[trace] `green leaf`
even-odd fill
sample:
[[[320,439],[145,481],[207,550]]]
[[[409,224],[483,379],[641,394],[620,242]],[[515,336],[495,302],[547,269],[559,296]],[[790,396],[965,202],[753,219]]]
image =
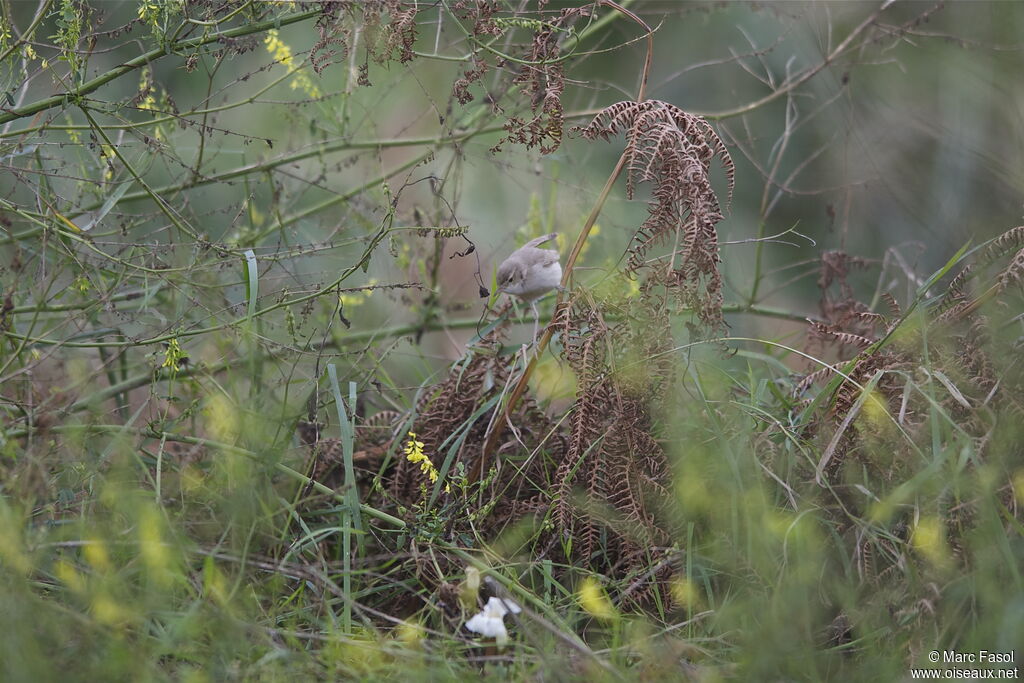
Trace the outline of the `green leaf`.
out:
[[[248,302],[247,316],[251,319],[255,314],[257,309],[258,289],[258,271],[256,258],[253,249],[248,249],[244,252],[247,267],[245,272],[246,278],[245,278]]]

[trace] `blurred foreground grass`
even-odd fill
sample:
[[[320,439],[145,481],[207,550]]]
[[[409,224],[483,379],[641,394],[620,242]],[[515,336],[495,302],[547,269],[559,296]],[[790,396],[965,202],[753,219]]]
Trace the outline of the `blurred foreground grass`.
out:
[[[1020,71],[1016,5],[935,8],[915,5],[625,3],[634,17],[605,3],[590,17],[579,3],[447,3],[43,2],[0,4],[0,180],[0,681],[231,680],[904,680],[935,651],[1010,653],[1024,642],[1024,375],[1021,358],[1024,227],[1003,233],[1020,200],[1012,80]],[[557,331],[521,404],[498,417],[521,367],[520,347],[532,322],[498,306],[491,263],[529,237],[556,231],[569,238],[609,200],[585,243],[565,307],[543,313]],[[649,83],[662,136],[684,144],[643,146],[632,171],[669,198],[660,241],[636,228],[654,213],[641,201],[599,192],[624,143],[587,142],[562,133],[637,86]],[[709,155],[738,179],[731,214],[719,213]],[[494,425],[505,432],[476,479],[472,467]],[[918,272],[914,244],[925,235],[928,263],[948,263],[936,273]],[[705,261],[687,270],[697,223]],[[650,64],[642,19],[658,29]],[[676,153],[674,172],[650,170]]]
[[[88,412],[33,430],[8,430],[0,515],[3,680],[195,680],[359,677],[404,680],[513,676],[594,680],[673,679],[900,680],[932,650],[1010,652],[1024,640],[1021,506],[1024,502],[1023,427],[1013,405],[970,394],[969,379],[944,374],[935,363],[956,353],[949,341],[922,336],[920,318],[910,315],[889,335],[916,364],[894,369],[907,396],[902,406],[881,401],[852,418],[857,438],[821,486],[814,479],[833,434],[799,433],[796,407],[775,388],[791,381],[779,361],[789,354],[770,343],[723,342],[741,354],[702,353],[680,360],[678,392],[669,411],[657,412],[671,458],[673,503],[662,522],[672,529],[665,593],[639,612],[622,601],[636,578],[594,574],[587,565],[563,566],[538,545],[543,518],[494,529],[479,511],[472,532],[451,536],[483,491],[452,474],[455,494],[390,517],[366,505],[354,526],[345,490],[308,486],[309,452],[294,436],[303,401],[279,418],[250,386],[254,367],[243,362],[220,378],[217,392],[196,392],[183,378],[161,386],[181,403],[194,396],[175,433],[144,426],[99,424],[102,413]],[[508,595],[526,609],[505,618],[512,638],[501,648],[462,627],[475,608],[467,572],[482,574],[484,590]],[[984,353],[999,380],[1012,386],[1020,377],[1015,318],[997,305]],[[351,529],[350,561],[342,555],[341,535]],[[380,502],[370,483],[359,494]],[[207,437],[189,437],[187,423]]]

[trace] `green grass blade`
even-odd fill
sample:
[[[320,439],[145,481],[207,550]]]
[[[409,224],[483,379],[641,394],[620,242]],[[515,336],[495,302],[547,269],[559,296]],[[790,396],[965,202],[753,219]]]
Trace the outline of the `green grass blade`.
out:
[[[256,258],[253,249],[247,249],[244,253],[246,260],[246,266],[245,277],[248,304],[247,311],[247,315],[250,320],[255,316],[257,310],[258,292],[258,271]]]
[[[336,367],[333,363],[327,366],[329,376],[338,414],[345,473],[344,494],[346,505],[342,515],[343,575],[342,590],[349,599],[345,601],[343,607],[342,623],[345,634],[351,633],[352,559],[352,529],[361,530],[359,501],[354,472],[353,452],[354,446],[354,420],[350,418],[347,410],[351,410],[354,419],[356,392],[355,382],[349,382],[349,409],[342,398]]]

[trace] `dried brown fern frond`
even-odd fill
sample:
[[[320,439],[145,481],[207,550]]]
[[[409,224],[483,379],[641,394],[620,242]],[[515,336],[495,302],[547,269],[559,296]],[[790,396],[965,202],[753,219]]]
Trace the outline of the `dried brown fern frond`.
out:
[[[886,303],[889,309],[891,317],[896,318],[900,317],[902,314],[902,308],[894,296],[888,292],[883,292],[881,296]]]
[[[980,307],[993,298],[1007,294],[1014,290],[1021,290],[1024,282],[1024,226],[1018,226],[1005,232],[991,242],[974,263],[967,265],[954,277],[941,301],[931,311],[938,314],[936,323],[951,323],[970,318]],[[966,286],[967,281],[978,276],[994,263],[1008,254],[1013,254],[1008,263],[999,270],[994,277],[994,282],[979,295],[972,297]]]
[[[824,340],[837,341],[844,345],[850,345],[855,347],[860,350],[868,348],[873,342],[873,340],[860,335],[840,331],[833,326],[828,326],[820,322],[812,321],[810,335]]]
[[[978,265],[984,266],[992,263],[1006,254],[1024,249],[1024,225],[1007,230],[1003,233],[990,244],[983,253],[979,260]]]
[[[453,365],[446,377],[423,394],[417,404],[411,430],[424,445],[423,450],[439,468],[450,448],[457,444],[457,451],[449,471],[451,476],[460,462],[465,472],[471,472],[479,460],[494,409],[480,413],[479,408],[490,401],[500,405],[495,399],[506,389],[512,367],[499,352],[509,324],[505,321],[476,343],[463,359]],[[522,501],[533,501],[527,507],[532,510],[537,508],[535,499],[539,492],[534,484],[550,481],[552,475],[542,472],[544,459],[528,457],[541,446],[550,454],[549,460],[560,458],[565,448],[552,420],[527,396],[510,417],[515,426],[512,436],[498,451],[503,457],[496,460],[497,469],[486,479],[497,494],[483,498],[497,501],[487,528],[500,524],[503,518],[522,508]],[[409,507],[420,501],[424,480],[419,466],[399,456],[388,479],[387,492],[391,500]]]
[[[839,383],[830,399],[825,422],[846,430],[829,463],[833,472],[849,450],[871,437],[859,434],[857,424],[846,419],[862,394],[862,387],[877,376],[874,392],[886,402],[893,416],[911,437],[927,410],[916,391],[904,391],[916,371],[938,387],[937,399],[958,428],[983,444],[990,426],[990,409],[1014,411],[1017,396],[1024,394],[1024,384],[1014,362],[1008,365],[1009,372],[999,370],[1001,357],[992,354],[994,346],[1001,343],[992,332],[1001,327],[995,318],[1019,316],[1020,307],[1011,305],[1016,287],[1024,271],[1024,225],[1007,231],[979,252],[975,262],[966,265],[951,281],[944,296],[928,310],[929,361],[925,366],[914,350],[925,334],[911,323],[899,342],[873,348],[881,333],[891,333],[898,320],[862,311],[845,279],[853,262],[846,255],[833,251],[824,258],[819,286],[830,287],[839,284],[840,300],[823,295],[824,305],[833,316],[829,323],[811,323],[811,338],[838,342],[858,349],[845,380]],[[832,375],[835,368],[824,368],[807,375],[796,387],[797,394]],[[967,283],[988,273],[988,280],[974,293]],[[993,300],[992,309],[982,316],[981,305]],[[1009,260],[1003,266],[997,263],[1009,254]],[[899,314],[899,307],[892,307],[894,316]]]
[[[836,372],[837,368],[832,365],[826,365],[806,375],[794,386],[793,393],[794,396],[799,396],[805,392],[808,388],[814,384],[829,378]]]
[[[529,49],[525,53],[521,71],[513,80],[514,84],[521,85],[521,95],[529,100],[533,116],[528,122],[519,117],[511,117],[504,127],[508,135],[505,140],[524,144],[529,148],[538,147],[543,155],[557,151],[562,142],[564,121],[561,99],[564,89],[564,73],[560,55],[563,43],[571,34],[569,30],[576,21],[591,14],[592,8],[588,6],[562,8],[558,16],[543,22],[535,22],[532,26],[535,30]]]
[[[870,314],[867,306],[856,298],[848,279],[852,269],[864,269],[869,263],[863,258],[852,256],[843,251],[833,250],[822,253],[820,259],[818,286],[821,293],[819,308],[822,318],[829,323],[829,329],[838,332],[844,332],[860,336],[872,335],[879,318],[869,319]]]
[[[840,300],[854,299],[853,291],[847,280],[852,268],[863,268],[868,264],[865,259],[852,256],[843,251],[837,250],[823,252],[820,258],[821,264],[819,270],[818,286],[824,296],[833,284],[837,284],[840,291]]]
[[[1000,273],[997,279],[999,291],[1004,292],[1014,287],[1020,287],[1024,282],[1024,247],[1021,247],[1007,265]]]
[[[966,287],[968,279],[975,274],[975,267],[971,264],[967,264],[951,281],[943,297],[933,310],[934,314],[938,315],[940,319],[944,317],[951,317],[954,315],[950,311],[959,310],[968,301],[969,293]]]
[[[497,327],[484,339],[478,343],[477,348],[453,366],[446,378],[423,394],[417,406],[413,431],[424,444],[424,451],[434,458],[442,455],[441,450],[447,439],[472,417],[479,405],[486,401],[490,393],[504,384],[510,371],[508,365],[501,360],[497,353],[506,325]],[[404,504],[410,504],[419,499],[422,481],[419,465],[398,458],[388,486],[388,492],[396,500]],[[471,440],[467,438],[463,450],[472,446]]]
[[[679,293],[684,305],[690,307],[709,330],[724,327],[721,309],[723,300],[718,238],[715,227],[722,218],[720,204],[711,182],[711,162],[717,158],[726,171],[730,202],[735,182],[735,167],[723,141],[706,120],[658,99],[640,102],[626,101],[611,105],[598,114],[581,132],[586,139],[607,139],[622,132],[627,136],[624,155],[627,172],[627,196],[632,198],[639,183],[653,184],[648,217],[635,234],[626,268],[627,273],[634,274],[646,266],[648,253],[655,244],[678,241],[679,251],[671,256],[667,270],[650,270],[652,276]]]
[[[814,477],[832,479],[849,456],[866,450],[868,454],[861,464],[864,470],[890,478],[892,467],[887,464],[881,472],[879,463],[872,461],[869,454],[873,447],[863,448],[864,437],[856,418],[864,399],[864,387],[873,386],[873,400],[880,400],[890,411],[899,405],[903,387],[899,381],[900,373],[913,367],[913,357],[905,350],[894,346],[877,348],[875,344],[897,324],[899,319],[869,311],[867,305],[857,299],[848,278],[852,268],[864,268],[868,262],[841,251],[830,251],[822,254],[818,282],[821,293],[820,306],[824,321],[809,321],[808,347],[823,347],[827,343],[837,343],[839,358],[849,358],[850,363],[840,362],[818,368],[804,376],[794,387],[794,395],[798,396],[817,383],[830,381],[842,371],[845,375],[828,398],[824,412],[809,423],[808,433],[823,429],[831,429],[828,443]],[[891,296],[886,301],[894,316],[899,315],[899,306]],[[909,417],[904,409],[900,414],[904,420]],[[849,348],[854,350],[852,357],[846,352]]]
[[[417,32],[416,17],[421,8],[414,3],[407,3],[402,0],[371,0],[357,5],[363,14],[363,31],[368,57],[378,64],[385,64],[396,59],[403,64],[411,61],[414,57],[413,47]],[[383,16],[385,12],[388,16],[386,22]]]
[[[394,12],[391,21],[388,25],[388,30],[385,44],[388,55],[397,54],[400,63],[407,63],[414,58],[413,46],[416,40],[417,30],[416,18],[418,9],[415,5],[407,9]]]
[[[561,99],[565,87],[563,46],[570,38],[579,39],[572,27],[578,20],[593,13],[592,5],[563,8],[553,17],[543,11],[543,2],[532,16],[526,11],[527,5],[509,15],[500,13],[501,3],[486,1],[456,3],[451,7],[455,16],[471,24],[470,35],[481,38],[506,34],[510,42],[505,54],[478,47],[472,53],[473,66],[453,85],[453,95],[461,105],[475,99],[469,88],[493,68],[514,74],[501,88],[491,89],[485,96],[496,112],[503,111],[499,103],[505,93],[512,92],[518,96],[533,115],[529,120],[522,116],[510,116],[504,127],[506,134],[491,150],[494,154],[507,142],[522,144],[529,148],[538,147],[543,155],[553,152],[561,146],[564,125]],[[530,31],[529,43],[516,45],[513,41],[515,31]]]
[[[867,476],[872,480],[891,481],[904,465],[896,456],[877,457],[882,453],[893,453],[896,447],[892,441],[903,438],[921,422],[922,411],[901,405],[906,376],[914,367],[913,360],[906,355],[888,350],[869,349],[857,356],[832,393],[826,397],[820,412],[806,423],[805,436],[818,435],[822,440],[822,454],[814,467],[813,476],[821,486],[826,481],[836,483],[849,460],[855,462],[858,476]],[[799,386],[806,389],[815,381],[821,381],[839,371],[839,367],[825,367],[803,379]],[[846,500],[847,505],[857,505],[857,500]],[[894,426],[884,414],[896,421]]]
[[[571,557],[616,574],[627,574],[641,568],[642,549],[665,542],[669,535],[659,523],[658,509],[669,497],[664,485],[668,467],[664,450],[654,435],[654,426],[650,408],[664,392],[667,384],[647,363],[657,364],[664,354],[660,353],[671,338],[669,330],[637,325],[631,329],[629,319],[609,328],[601,308],[591,299],[587,291],[579,288],[572,299],[560,309],[555,322],[562,334],[564,358],[578,378],[568,451],[555,475],[556,503],[553,518],[559,539],[572,539]],[[643,334],[654,339],[638,356],[631,340]],[[636,305],[636,310],[664,312],[664,307],[642,298]],[[637,372],[626,372],[624,366],[631,363],[637,365]]]
[[[309,59],[315,73],[320,76],[331,63],[343,62],[348,55],[353,31],[362,36],[362,43],[366,50],[366,62],[360,68],[359,85],[369,85],[368,74],[368,62],[372,59],[374,63],[382,65],[392,61],[407,63],[414,58],[413,46],[417,35],[417,15],[422,8],[415,3],[409,3],[402,0],[366,0],[356,3],[339,0],[325,0],[319,4],[320,14],[316,23],[318,38],[310,50]]]
[[[931,325],[952,342],[942,360],[948,365],[946,373],[958,379],[958,390],[961,395],[987,407],[1019,414],[1021,410],[1020,396],[1024,394],[1024,381],[1019,363],[1004,364],[1004,358],[1016,358],[1016,353],[1006,354],[1008,340],[999,332],[1020,316],[1024,277],[1024,225],[1008,230],[992,241],[977,257],[976,261],[965,266],[951,281],[945,295],[931,312],[938,314]],[[984,441],[986,420],[973,411],[964,410],[960,405],[951,405],[951,412],[964,422],[969,431]],[[967,287],[968,280],[983,281],[972,290]],[[1008,255],[1010,259],[1003,265],[997,263]],[[990,301],[992,306],[982,310]]]
[[[336,62],[342,62],[348,55],[348,44],[349,30],[343,26],[341,18],[335,16],[329,11],[325,11],[318,19],[315,25],[318,38],[310,50],[308,58],[315,73],[320,76],[329,65]]]

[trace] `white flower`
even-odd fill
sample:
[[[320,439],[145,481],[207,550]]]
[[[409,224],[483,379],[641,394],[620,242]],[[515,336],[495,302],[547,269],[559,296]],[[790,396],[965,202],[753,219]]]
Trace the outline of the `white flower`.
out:
[[[491,596],[481,612],[470,618],[465,625],[469,630],[487,637],[494,637],[499,645],[504,644],[508,639],[507,631],[502,618],[509,613],[518,614],[521,610],[520,606],[511,600]]]

